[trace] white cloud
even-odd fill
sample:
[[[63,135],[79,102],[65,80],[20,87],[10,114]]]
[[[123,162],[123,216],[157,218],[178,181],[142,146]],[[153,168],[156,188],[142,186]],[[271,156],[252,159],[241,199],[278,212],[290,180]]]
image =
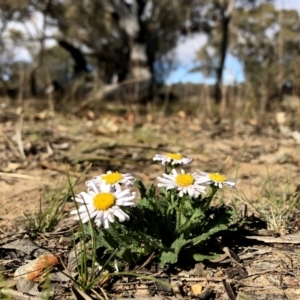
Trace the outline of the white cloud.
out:
[[[32,60],[32,58],[29,52],[26,48],[22,47],[17,47],[19,48],[13,49],[15,50],[14,53],[15,53],[14,57],[14,61],[18,61],[31,62]]]
[[[276,0],[275,4],[278,9],[282,8],[287,9],[293,9],[298,11],[299,14],[300,12],[300,1],[298,0]]]
[[[177,46],[174,51],[176,63],[186,65],[192,64],[196,57],[196,53],[200,48],[204,46],[207,41],[207,37],[203,34],[195,34],[189,37],[179,39]]]
[[[32,39],[41,37],[43,33],[43,28],[44,16],[40,12],[36,12],[31,19],[23,23],[19,22],[10,22],[7,27],[3,35],[7,37],[8,33],[11,29],[19,31],[23,33],[24,38],[30,41]],[[27,61],[33,61],[30,54],[26,47],[18,47],[14,49],[15,56],[14,54],[14,60],[18,61],[22,60]],[[57,28],[51,27],[47,27],[45,31],[45,36],[54,36],[58,32]],[[48,48],[53,47],[56,43],[56,39],[46,39],[45,42],[45,47]],[[39,45],[36,41],[36,47],[39,47]]]

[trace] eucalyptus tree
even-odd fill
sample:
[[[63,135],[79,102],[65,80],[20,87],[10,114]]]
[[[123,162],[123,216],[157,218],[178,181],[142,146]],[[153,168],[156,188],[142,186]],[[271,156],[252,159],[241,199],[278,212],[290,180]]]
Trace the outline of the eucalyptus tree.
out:
[[[117,74],[118,82],[139,76],[152,78],[153,73],[158,81],[162,81],[167,67],[171,62],[170,52],[175,46],[185,21],[185,1],[159,0],[71,0],[57,1],[53,0],[48,12],[49,15],[57,25],[61,32],[63,37],[75,45],[79,45],[88,56],[92,57],[98,70],[102,75],[105,82],[110,83]],[[144,71],[139,74],[135,74],[138,65]]]
[[[298,11],[292,10],[277,10],[275,6],[267,3],[261,3],[260,5],[251,9],[237,8],[234,13],[234,20],[231,33],[232,39],[232,44],[229,51],[238,58],[243,63],[246,80],[256,98],[260,111],[265,111],[272,102],[282,97],[282,86],[284,82],[289,80],[297,86],[300,78],[298,64],[300,60],[299,38],[300,22]]]
[[[240,12],[249,12],[257,10],[257,8],[266,3],[273,2],[266,0],[217,0],[211,1],[205,0],[201,1],[204,9],[201,13],[203,18],[207,19],[206,23],[209,28],[205,31],[208,35],[208,41],[206,45],[199,50],[197,55],[200,65],[193,70],[196,71],[201,71],[206,75],[216,79],[215,92],[215,99],[217,103],[221,101],[221,89],[225,63],[225,59],[228,53],[232,53],[232,50],[234,42],[233,32],[236,31],[236,18],[241,21],[240,23],[247,27],[251,21],[249,18]],[[273,7],[273,4],[265,4],[269,7]]]

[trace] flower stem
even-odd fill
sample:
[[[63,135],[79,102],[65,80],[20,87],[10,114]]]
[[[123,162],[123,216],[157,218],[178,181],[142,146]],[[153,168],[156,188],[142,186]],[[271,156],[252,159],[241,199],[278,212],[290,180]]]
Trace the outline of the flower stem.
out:
[[[206,198],[207,200],[205,204],[204,205],[203,209],[204,213],[207,209],[209,209],[211,202],[219,188],[217,188],[219,187],[213,184],[210,185],[212,190],[210,196]]]
[[[184,199],[185,197],[183,196],[180,201],[179,208],[178,206],[177,213],[176,228],[176,232],[178,231],[182,224],[181,223],[182,211],[185,199]]]

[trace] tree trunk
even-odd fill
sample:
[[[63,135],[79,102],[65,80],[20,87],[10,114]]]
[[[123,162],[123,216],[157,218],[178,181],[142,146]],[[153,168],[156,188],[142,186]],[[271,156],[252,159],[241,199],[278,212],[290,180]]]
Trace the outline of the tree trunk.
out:
[[[222,80],[225,62],[229,40],[229,28],[231,17],[235,2],[235,0],[229,0],[227,7],[222,3],[219,2],[218,5],[220,10],[221,16],[221,24],[222,36],[221,40],[219,57],[220,57],[219,65],[217,69],[216,79],[215,92],[215,99],[216,103],[220,103],[222,98]]]
[[[150,90],[149,88],[152,76],[152,70],[151,61],[149,61],[148,56],[146,36],[147,36],[147,29],[142,19],[143,14],[146,3],[146,1],[142,0],[133,0],[130,5],[130,12],[121,22],[123,30],[127,33],[129,41],[130,47],[130,61],[128,73],[126,79],[132,80],[136,82],[133,87],[135,92],[135,95],[139,98],[149,98]]]
[[[222,39],[220,47],[220,60],[219,65],[217,69],[216,79],[215,94],[215,99],[216,103],[220,103],[222,98],[222,81],[223,73],[225,62],[227,50],[228,42],[229,29],[230,17],[227,17],[223,15],[222,18]]]

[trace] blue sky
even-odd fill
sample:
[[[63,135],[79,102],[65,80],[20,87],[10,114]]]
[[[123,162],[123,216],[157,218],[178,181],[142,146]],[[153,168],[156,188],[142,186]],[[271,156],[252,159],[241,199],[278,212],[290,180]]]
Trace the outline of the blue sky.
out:
[[[188,38],[179,40],[178,44],[174,52],[176,63],[176,68],[169,76],[166,81],[168,85],[179,82],[201,83],[212,84],[216,81],[214,78],[205,78],[201,72],[195,72],[191,73],[190,70],[197,64],[196,59],[196,52],[200,49],[205,45],[207,41],[207,37],[202,34],[196,34]],[[223,75],[223,81],[227,84],[231,84],[235,82],[243,82],[245,78],[242,65],[235,57],[229,54],[226,58],[225,63],[225,67]]]
[[[169,85],[173,83],[179,82],[202,83],[211,84],[215,83],[215,78],[205,78],[201,72],[197,72],[193,73],[189,72],[195,65],[192,63],[188,64],[181,64],[177,65],[177,67],[170,75],[165,82]],[[238,82],[239,83],[244,81],[244,75],[243,68],[240,62],[236,58],[231,55],[227,55],[225,63],[225,68],[223,78],[225,84],[230,84],[234,82]]]
[[[180,82],[202,83],[213,84],[216,80],[213,78],[205,78],[201,72],[195,72],[191,73],[190,70],[197,64],[196,59],[196,52],[200,49],[205,45],[207,41],[207,37],[202,34],[196,34],[189,37],[178,41],[178,44],[174,52],[176,64],[176,68],[169,76],[166,81],[167,84],[170,84]],[[235,82],[244,82],[244,75],[242,66],[238,60],[231,55],[227,55],[225,63],[225,67],[223,77],[224,83],[229,84]]]

